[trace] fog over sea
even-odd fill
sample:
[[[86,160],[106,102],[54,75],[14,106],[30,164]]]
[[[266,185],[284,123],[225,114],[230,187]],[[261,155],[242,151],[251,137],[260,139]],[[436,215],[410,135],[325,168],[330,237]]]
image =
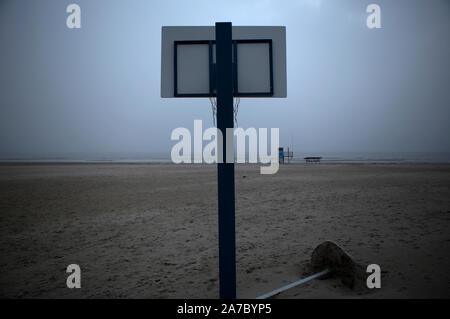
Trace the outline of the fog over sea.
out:
[[[4,154],[0,155],[0,162],[29,163],[100,163],[104,162],[119,163],[168,163],[172,162],[170,152],[150,152],[132,153],[126,152],[122,153],[116,152],[114,153],[78,153],[74,154],[66,153],[49,153],[36,155],[22,154]],[[304,157],[311,156],[322,157],[321,162],[324,163],[413,163],[450,163],[450,153],[416,152],[294,152],[294,156],[291,162],[298,163],[304,162]]]

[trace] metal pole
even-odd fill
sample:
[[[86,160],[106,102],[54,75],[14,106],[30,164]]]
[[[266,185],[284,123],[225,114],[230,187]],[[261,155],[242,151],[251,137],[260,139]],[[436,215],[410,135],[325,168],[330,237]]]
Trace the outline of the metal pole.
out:
[[[255,299],[266,299],[276,295],[284,291],[297,286],[301,284],[305,283],[313,279],[319,278],[320,277],[330,272],[329,271],[328,269],[325,270],[297,281],[265,294],[258,297]]]
[[[218,147],[222,146],[223,162],[221,164],[219,159],[217,166],[218,178],[218,187],[219,253],[219,273],[220,299],[236,299],[236,276],[235,237],[235,195],[234,172],[234,162],[226,163],[227,128],[233,128],[233,91],[232,68],[232,24],[229,22],[224,23],[216,23],[215,27],[216,37],[216,57],[217,79],[216,87],[217,91],[217,128],[222,132],[223,142],[221,146],[218,142]],[[234,141],[229,141],[230,145],[234,145]],[[229,137],[233,140],[233,134]]]

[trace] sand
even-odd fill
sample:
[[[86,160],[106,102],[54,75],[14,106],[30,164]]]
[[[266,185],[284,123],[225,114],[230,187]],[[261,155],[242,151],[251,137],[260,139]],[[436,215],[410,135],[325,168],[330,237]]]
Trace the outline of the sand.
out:
[[[153,298],[218,298],[217,193],[216,167],[212,165],[138,164],[1,164],[0,172],[0,297],[43,298],[90,298],[94,297]],[[382,287],[362,296],[343,286],[338,279],[316,280],[283,293],[276,298],[419,298],[450,297],[450,165],[428,164],[322,164],[316,165],[285,164],[276,175],[259,175],[259,166],[241,165],[236,166],[237,292],[239,298],[252,298],[311,274],[308,265],[313,248],[325,240],[333,240],[362,265],[380,264],[382,272]],[[80,264],[82,289],[67,289],[65,268],[72,263]]]

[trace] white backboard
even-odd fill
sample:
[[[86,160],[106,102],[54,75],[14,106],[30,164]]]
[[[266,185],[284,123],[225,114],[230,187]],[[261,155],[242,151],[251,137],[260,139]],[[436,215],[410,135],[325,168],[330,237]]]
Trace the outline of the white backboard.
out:
[[[166,26],[162,28],[161,85],[161,97],[165,98],[178,97],[207,97],[215,94],[212,81],[214,72],[215,54],[215,26],[179,27]],[[246,97],[273,97],[282,98],[286,97],[286,27],[258,26],[232,26],[233,50],[233,66],[235,70],[235,96]]]

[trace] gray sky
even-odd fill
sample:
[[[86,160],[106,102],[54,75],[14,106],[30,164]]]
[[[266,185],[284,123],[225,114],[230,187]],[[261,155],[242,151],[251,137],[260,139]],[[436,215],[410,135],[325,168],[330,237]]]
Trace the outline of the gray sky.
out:
[[[46,1],[0,0],[0,155],[60,153],[131,152],[169,152],[175,142],[170,140],[170,133],[176,126],[192,128],[194,119],[203,119],[205,125],[212,126],[211,109],[208,99],[160,99],[160,57],[161,25],[212,25],[217,21],[230,21],[235,25],[285,25],[287,29],[287,45],[288,99],[241,99],[239,121],[241,127],[280,127],[281,144],[287,146],[292,137],[296,151],[359,151],[450,152],[450,0],[417,1],[307,0],[215,1],[211,0],[117,1],[58,0]],[[80,5],[82,12],[82,29],[72,31],[66,27],[66,6],[72,2]],[[365,23],[368,3],[380,4],[382,12],[382,29],[368,29]]]

